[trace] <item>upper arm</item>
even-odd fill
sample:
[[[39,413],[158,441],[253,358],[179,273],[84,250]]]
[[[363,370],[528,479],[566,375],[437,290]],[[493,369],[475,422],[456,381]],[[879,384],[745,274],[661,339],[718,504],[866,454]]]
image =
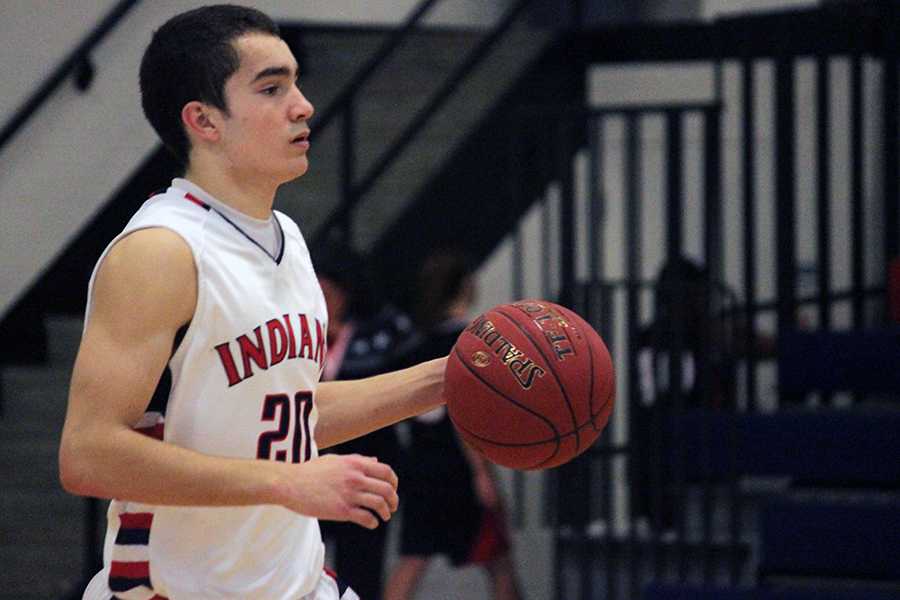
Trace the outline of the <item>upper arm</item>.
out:
[[[94,281],[87,322],[73,372],[63,442],[74,434],[91,431],[96,434],[96,427],[133,426],[143,414],[170,356],[176,332],[191,319],[196,304],[197,276],[192,253],[186,242],[171,230],[152,228],[134,232],[117,242],[102,261]]]

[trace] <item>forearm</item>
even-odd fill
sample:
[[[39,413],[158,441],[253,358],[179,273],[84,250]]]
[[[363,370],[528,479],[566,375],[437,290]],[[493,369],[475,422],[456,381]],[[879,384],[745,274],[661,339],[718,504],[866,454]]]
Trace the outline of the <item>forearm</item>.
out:
[[[134,501],[151,504],[193,506],[236,506],[279,503],[278,490],[284,464],[271,462],[210,456],[150,438],[125,427],[115,426],[97,426],[81,433],[65,432],[60,450],[61,477],[65,488],[74,494]]]
[[[422,363],[413,367],[377,376],[351,381],[326,382],[319,385],[316,397],[319,413],[319,419],[316,429],[316,442],[320,448],[325,448],[363,435],[432,409],[442,404],[443,376],[446,359],[442,358]]]

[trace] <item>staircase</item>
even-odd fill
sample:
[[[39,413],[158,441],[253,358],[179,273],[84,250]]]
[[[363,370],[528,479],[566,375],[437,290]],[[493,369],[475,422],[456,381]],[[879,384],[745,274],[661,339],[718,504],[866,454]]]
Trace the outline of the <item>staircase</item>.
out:
[[[357,247],[367,252],[414,199],[424,185],[436,175],[463,141],[476,134],[475,126],[525,72],[556,36],[555,30],[537,27],[527,19],[520,18],[433,115],[364,193],[354,217],[353,233]],[[370,176],[403,132],[471,52],[491,33],[486,30],[440,29],[414,32],[359,91],[355,107],[355,167],[353,181],[357,186]],[[282,187],[277,206],[297,220],[308,237],[318,232],[342,201],[342,119],[340,115],[323,130],[317,129],[316,118],[312,122],[311,169],[307,175]],[[313,102],[322,109],[330,103],[333,83],[324,79],[322,73],[332,74],[329,78],[344,77],[351,52],[358,52],[355,39],[359,37],[374,47],[377,34],[303,31],[298,34],[308,55],[308,70],[315,83],[307,86]]]
[[[81,578],[84,555],[85,501],[64,492],[59,484],[57,453],[66,406],[69,380],[81,331],[81,319],[55,317],[47,319],[48,359],[45,365],[5,367],[0,374],[4,400],[3,417],[0,421],[0,478],[3,482],[3,492],[0,496],[0,558],[4,567],[0,571],[0,600],[42,600],[59,598]]]
[[[109,203],[58,257],[3,325],[9,335],[34,348],[23,365],[0,365],[0,475],[5,479],[0,509],[0,600],[62,598],[84,584],[86,527],[86,501],[64,493],[58,482],[58,443],[65,412],[69,378],[82,327],[81,314],[89,273],[98,255],[148,193],[166,185],[174,173],[174,163],[158,151],[146,160]],[[521,19],[461,85],[365,196],[357,216],[357,245],[368,249],[473,133],[472,129],[526,71],[556,35]],[[438,29],[415,32],[358,96],[356,137],[357,182],[368,172],[448,76],[488,34],[485,30]],[[285,28],[284,33],[301,62],[301,84],[320,112],[332,101],[364,61],[382,44],[392,30],[356,30],[348,28]],[[320,131],[313,120],[312,169],[307,176],[283,188],[275,206],[294,217],[309,238],[318,230],[341,201],[340,117]]]

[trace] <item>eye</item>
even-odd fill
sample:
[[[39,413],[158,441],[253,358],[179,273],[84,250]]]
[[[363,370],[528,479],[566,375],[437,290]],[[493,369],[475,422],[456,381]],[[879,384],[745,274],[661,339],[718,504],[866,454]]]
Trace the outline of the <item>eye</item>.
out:
[[[265,95],[271,96],[275,95],[278,91],[280,86],[274,85],[270,86],[267,86],[260,91]]]

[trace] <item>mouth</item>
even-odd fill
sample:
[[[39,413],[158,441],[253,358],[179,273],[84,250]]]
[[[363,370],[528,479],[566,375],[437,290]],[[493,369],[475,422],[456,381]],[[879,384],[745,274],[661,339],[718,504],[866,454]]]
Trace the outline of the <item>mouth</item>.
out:
[[[292,138],[290,143],[293,145],[300,146],[305,148],[309,148],[309,130],[302,132],[293,138]]]

